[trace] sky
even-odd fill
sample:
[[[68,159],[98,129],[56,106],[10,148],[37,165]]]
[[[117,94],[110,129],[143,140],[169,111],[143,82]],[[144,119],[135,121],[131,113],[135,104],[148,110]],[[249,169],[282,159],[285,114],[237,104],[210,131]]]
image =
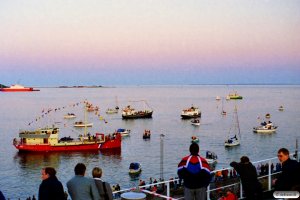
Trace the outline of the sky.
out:
[[[107,0],[0,0],[0,83],[7,85],[18,83],[30,86],[89,85],[96,85],[201,84],[300,84],[300,0],[213,0]]]

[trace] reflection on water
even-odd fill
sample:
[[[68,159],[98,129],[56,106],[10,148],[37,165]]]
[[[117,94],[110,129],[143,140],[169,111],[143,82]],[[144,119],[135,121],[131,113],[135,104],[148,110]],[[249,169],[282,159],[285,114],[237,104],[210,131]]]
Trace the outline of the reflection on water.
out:
[[[75,158],[77,158],[81,159],[83,163],[87,164],[93,161],[94,160],[99,160],[101,155],[110,157],[111,159],[116,160],[121,159],[121,149],[113,149],[115,150],[95,151],[72,152],[45,152],[47,153],[41,152],[16,152],[14,159],[15,163],[19,165],[19,167],[24,169],[28,168],[35,169],[40,167],[41,166],[51,166],[57,169],[61,163],[62,160],[65,161],[71,160]]]

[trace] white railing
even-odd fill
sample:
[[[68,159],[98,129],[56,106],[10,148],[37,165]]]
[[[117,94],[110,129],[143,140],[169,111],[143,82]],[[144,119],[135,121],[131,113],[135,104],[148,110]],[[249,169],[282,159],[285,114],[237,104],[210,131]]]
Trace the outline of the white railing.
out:
[[[137,191],[142,192],[158,197],[163,198],[161,199],[176,200],[183,199],[183,197],[175,198],[171,197],[170,194],[170,183],[173,183],[175,186],[179,181],[179,179],[175,179],[173,180],[163,181],[161,182],[149,184],[142,186],[135,187],[122,190],[113,192],[115,199],[121,198],[120,197],[121,193],[127,192],[130,191]],[[275,172],[271,170],[272,161],[275,161],[275,163],[278,163],[278,159],[279,158],[275,157],[273,158],[267,159],[254,162],[251,163],[255,166],[259,164],[268,164],[268,169],[266,170],[267,174],[264,174],[260,175],[258,171],[258,178],[259,180],[264,179],[267,177],[268,184],[267,185],[267,189],[264,191],[268,191],[272,190],[272,175],[276,175],[282,172],[275,171]],[[227,185],[224,185],[220,187],[216,187],[211,189],[211,184],[208,186],[207,191],[207,199],[210,200],[211,198],[211,194],[212,192],[216,192],[220,190],[224,191],[227,188],[238,186],[240,192],[239,196],[239,200],[243,198],[243,194],[242,185],[239,179],[238,179],[236,183],[231,183]],[[150,188],[154,186],[157,186],[158,189],[160,185],[163,188],[164,192],[163,194],[158,194],[157,192],[148,190],[147,188]],[[230,167],[210,172],[213,174],[215,174],[220,171],[226,170],[230,171],[234,169],[231,167]],[[226,179],[230,181],[230,178]],[[222,181],[218,182],[222,184]]]

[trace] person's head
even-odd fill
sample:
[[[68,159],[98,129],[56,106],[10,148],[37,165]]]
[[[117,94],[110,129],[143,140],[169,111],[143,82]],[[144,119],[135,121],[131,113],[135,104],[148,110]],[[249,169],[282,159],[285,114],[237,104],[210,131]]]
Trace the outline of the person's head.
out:
[[[229,195],[233,193],[230,189],[228,190],[227,190],[226,194]]]
[[[288,149],[284,148],[282,148],[278,150],[278,155],[277,155],[280,162],[282,163],[288,159],[289,157],[289,153]]]
[[[75,175],[80,175],[84,176],[85,175],[86,167],[83,163],[78,163],[75,167],[74,169]]]
[[[249,163],[250,161],[248,157],[247,156],[243,156],[240,158],[240,162],[243,164]]]
[[[101,178],[102,174],[102,169],[98,167],[94,167],[96,168],[93,168],[92,173],[93,178]]]
[[[44,180],[50,177],[54,177],[56,174],[56,170],[54,168],[50,167],[44,167],[46,168],[42,168],[41,172],[41,176],[42,180]]]
[[[192,156],[193,155],[198,155],[199,151],[199,147],[197,143],[192,143],[190,146],[189,150]]]

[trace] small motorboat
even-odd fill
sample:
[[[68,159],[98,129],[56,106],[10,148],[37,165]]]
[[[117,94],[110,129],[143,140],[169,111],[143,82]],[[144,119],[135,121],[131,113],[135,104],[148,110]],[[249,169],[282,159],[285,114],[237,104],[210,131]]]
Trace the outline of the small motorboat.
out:
[[[270,118],[271,118],[270,112],[269,114],[268,112],[265,116],[265,118],[269,119]]]
[[[113,114],[118,113],[118,109],[107,108],[109,109],[106,110],[106,114]]]
[[[140,174],[142,170],[141,165],[142,164],[138,163],[134,162],[136,163],[130,163],[129,170],[129,175],[138,175]]]
[[[193,119],[192,121],[191,119],[191,124],[195,126],[199,126],[200,124],[200,120],[198,119]]]
[[[216,154],[215,153],[210,151],[206,151],[206,159],[209,165],[212,166],[213,166],[213,169],[217,163],[217,158],[218,158]]]
[[[64,114],[64,119],[72,119],[76,118],[76,115],[73,113],[69,113],[65,115]]]
[[[122,137],[130,136],[130,131],[132,130],[126,129],[119,128],[119,130],[118,128],[116,132],[121,134]]]
[[[75,122],[73,126],[76,127],[92,127],[93,125],[93,123],[84,123],[81,121],[77,121],[79,122]]]
[[[276,126],[257,126],[259,127],[254,127],[253,130],[253,132],[258,133],[272,133],[276,132],[276,131],[278,127]]]
[[[229,99],[235,99],[233,100],[242,99],[244,98],[236,92],[238,91],[235,91],[233,92],[228,95]]]
[[[279,106],[278,110],[281,111],[285,110],[284,109],[282,105],[280,106]]]
[[[227,112],[223,110],[222,109],[221,115],[227,115]]]
[[[221,98],[222,97],[218,96],[216,98],[217,101],[221,100]]]
[[[276,132],[276,131],[278,127],[279,126],[274,126],[272,122],[270,121],[266,122],[261,123],[261,125],[253,128],[253,132],[258,133],[272,133]]]
[[[149,130],[145,130],[143,135],[143,139],[150,139],[151,135],[151,131]]]
[[[192,136],[191,139],[191,143],[199,143],[199,138],[196,136]]]

